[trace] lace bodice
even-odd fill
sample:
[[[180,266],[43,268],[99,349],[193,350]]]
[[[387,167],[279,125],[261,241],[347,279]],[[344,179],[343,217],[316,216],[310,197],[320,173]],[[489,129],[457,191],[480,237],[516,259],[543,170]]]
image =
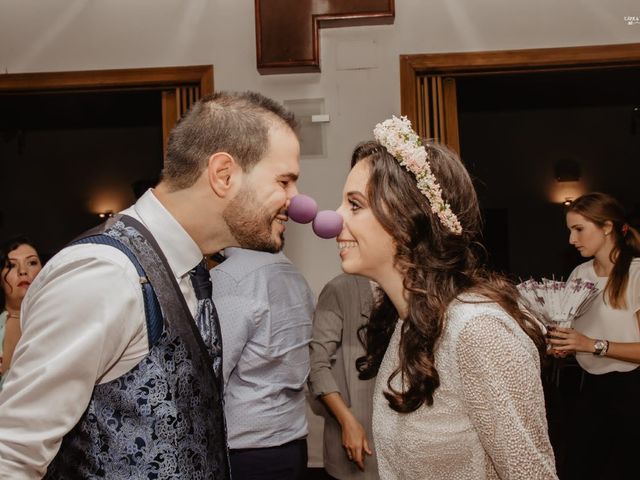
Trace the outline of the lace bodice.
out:
[[[381,478],[389,480],[400,479],[468,480],[489,479],[556,479],[554,456],[548,437],[544,400],[540,377],[539,356],[534,344],[513,319],[496,305],[489,303],[455,303],[449,308],[442,337],[436,349],[435,360],[441,384],[435,392],[433,406],[423,406],[410,414],[401,414],[391,409],[383,395],[389,377],[398,365],[398,352],[402,323],[398,322],[378,374],[374,396],[373,426]],[[402,390],[399,375],[391,382],[396,390]]]

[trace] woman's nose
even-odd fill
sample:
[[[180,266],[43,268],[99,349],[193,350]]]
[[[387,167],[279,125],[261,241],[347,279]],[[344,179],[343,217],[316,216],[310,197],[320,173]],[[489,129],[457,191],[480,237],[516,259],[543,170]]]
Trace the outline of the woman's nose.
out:
[[[342,228],[340,233],[338,237],[345,231],[346,227],[346,218],[344,214],[345,208],[345,207],[341,205],[341,206],[336,209],[336,213],[342,218]]]

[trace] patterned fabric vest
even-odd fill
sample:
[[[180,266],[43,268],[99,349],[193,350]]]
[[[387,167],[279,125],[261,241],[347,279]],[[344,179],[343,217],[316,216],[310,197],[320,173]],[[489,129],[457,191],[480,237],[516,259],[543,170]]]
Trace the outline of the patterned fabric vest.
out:
[[[126,216],[118,216],[101,226],[86,233],[73,243],[100,243],[113,245],[129,256],[141,275],[150,350],[147,356],[129,372],[112,381],[95,387],[88,407],[76,426],[64,437],[59,452],[48,468],[46,479],[80,479],[107,478],[111,480],[127,479],[201,479],[224,480],[230,479],[225,427],[221,392],[213,374],[211,358],[164,256],[151,235],[138,221]]]

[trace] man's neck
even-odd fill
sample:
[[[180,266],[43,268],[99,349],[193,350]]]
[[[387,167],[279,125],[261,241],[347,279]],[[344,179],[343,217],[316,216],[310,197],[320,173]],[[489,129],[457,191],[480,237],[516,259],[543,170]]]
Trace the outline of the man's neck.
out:
[[[156,198],[171,215],[184,229],[195,242],[203,253],[205,255],[217,252],[224,248],[232,245],[233,241],[221,212],[212,207],[212,199],[208,197],[211,193],[195,185],[186,189],[172,190],[162,181],[152,192]],[[203,221],[203,216],[209,220]]]

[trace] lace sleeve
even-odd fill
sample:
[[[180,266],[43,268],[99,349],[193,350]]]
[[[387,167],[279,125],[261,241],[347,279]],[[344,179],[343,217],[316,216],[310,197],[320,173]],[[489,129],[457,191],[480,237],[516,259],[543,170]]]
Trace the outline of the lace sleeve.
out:
[[[538,354],[532,342],[520,332],[515,322],[511,326],[507,320],[490,315],[485,315],[469,320],[461,332],[456,346],[456,353],[462,385],[462,394],[471,419],[485,451],[501,479],[556,479],[554,456],[548,437],[544,398],[542,389]]]

